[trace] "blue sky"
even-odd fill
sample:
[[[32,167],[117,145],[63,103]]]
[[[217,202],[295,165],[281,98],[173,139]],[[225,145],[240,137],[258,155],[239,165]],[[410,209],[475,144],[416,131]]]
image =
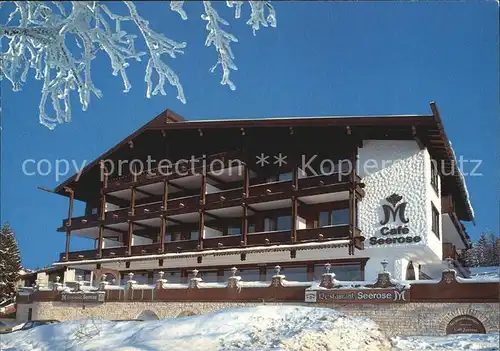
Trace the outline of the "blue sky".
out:
[[[104,93],[104,99],[93,99],[87,112],[81,111],[75,99],[73,106],[73,122],[50,131],[38,123],[40,83],[31,79],[21,92],[13,93],[9,84],[2,81],[3,126],[1,204],[1,220],[10,222],[16,232],[25,266],[33,268],[53,263],[64,249],[64,234],[56,232],[67,212],[67,198],[37,190],[37,186],[53,188],[58,184],[54,175],[25,176],[21,170],[25,159],[42,160],[72,159],[79,163],[92,160],[168,107],[188,119],[337,115],[394,114],[430,114],[429,101],[437,101],[448,136],[452,140],[456,153],[467,159],[482,159],[481,176],[466,178],[476,214],[477,226],[466,225],[474,240],[484,230],[498,230],[498,153],[499,107],[498,4],[493,1],[412,3],[366,2],[303,2],[275,3],[278,19],[278,28],[264,28],[254,36],[244,20],[232,21],[230,31],[240,39],[233,48],[239,70],[231,75],[237,91],[220,85],[220,72],[208,73],[216,59],[215,50],[204,47],[205,23],[199,18],[203,7],[199,2],[184,5],[190,19],[184,22],[162,2],[137,3],[138,10],[150,20],[152,27],[176,40],[189,42],[185,54],[169,63],[181,78],[188,102],[185,106],[176,99],[176,92],[169,87],[168,96],[145,98],[144,63],[134,65],[128,70],[133,89],[125,95],[120,78],[112,76],[108,59],[100,56],[93,67],[94,82]],[[88,240],[74,240],[72,250],[88,247]],[[222,2],[215,4],[223,17],[229,18],[230,13]],[[80,203],[75,209],[75,216],[82,214],[83,208]],[[249,15],[249,8],[243,8],[243,19]]]

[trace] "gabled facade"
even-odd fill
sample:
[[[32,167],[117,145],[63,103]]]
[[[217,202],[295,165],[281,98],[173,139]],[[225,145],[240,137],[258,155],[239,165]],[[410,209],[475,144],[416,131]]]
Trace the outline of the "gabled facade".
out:
[[[440,275],[445,258],[450,258],[463,276],[468,274],[457,254],[471,244],[461,221],[473,221],[473,215],[464,181],[445,133],[435,104],[431,102],[432,116],[392,116],[292,118],[204,121],[186,121],[171,111],[165,111],[90,164],[85,169],[56,188],[54,192],[69,197],[69,214],[58,231],[66,233],[66,248],[56,264],[93,271],[118,280],[133,271],[136,280],[152,280],[156,271],[163,271],[170,281],[184,281],[194,268],[205,281],[224,281],[231,273],[231,267],[238,266],[242,278],[248,280],[266,280],[274,274],[274,266],[279,264],[289,280],[314,280],[320,277],[327,261],[341,280],[371,280],[376,278],[381,259],[387,259],[397,279],[415,279]],[[95,249],[75,252],[70,249],[72,236],[84,236],[95,242]],[[78,216],[73,214],[74,199],[86,202],[85,214]]]

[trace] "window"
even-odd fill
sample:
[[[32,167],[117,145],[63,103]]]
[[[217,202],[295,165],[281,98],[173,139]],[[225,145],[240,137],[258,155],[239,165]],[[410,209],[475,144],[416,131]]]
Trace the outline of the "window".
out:
[[[180,283],[181,281],[181,275],[180,270],[176,270],[178,271],[166,271],[164,274],[164,279],[167,279],[167,282],[172,283]]]
[[[252,223],[248,225],[248,233],[254,233],[256,230],[255,224],[253,223]]]
[[[349,224],[349,211],[348,207],[343,209],[336,209],[329,211],[325,211],[319,212],[318,217],[318,227],[321,227],[337,225],[345,225]]]
[[[198,271],[200,272],[196,275],[199,277],[205,282],[217,282],[217,271]],[[192,276],[192,275],[193,274],[189,275]]]
[[[344,281],[362,281],[361,269],[360,265],[356,264],[350,264],[348,265],[332,265],[330,269],[330,273],[335,273],[337,280]],[[314,266],[314,280],[319,282],[322,278],[322,276],[326,271],[324,264],[319,264]]]
[[[269,176],[266,180],[267,183],[270,183],[278,181],[278,176],[272,175],[274,176]]]
[[[301,267],[281,267],[280,275],[285,275],[287,281],[295,281],[304,282],[309,281],[307,274],[307,269],[306,265]],[[273,276],[276,275],[276,271],[275,266],[266,266],[266,281],[271,281]]]
[[[438,211],[433,204],[431,204],[432,210],[432,230],[437,237],[440,238],[439,226],[440,224],[440,215]]]
[[[228,226],[227,231],[227,235],[241,235],[241,227],[239,226]]]
[[[330,222],[331,216],[331,212],[327,212],[323,211],[324,212],[320,212],[318,216],[318,225],[319,227],[323,227],[331,225],[331,220]]]
[[[333,162],[322,162],[322,164],[320,164],[320,166],[318,174],[321,175],[332,175],[334,172],[335,171]]]
[[[189,232],[189,237],[186,238],[186,240],[194,240],[198,239],[199,235],[199,231],[198,230],[194,230]]]
[[[332,219],[333,225],[342,225],[349,224],[349,211],[348,207],[343,209],[332,210]]]
[[[280,231],[291,230],[291,226],[292,218],[291,216],[278,216],[276,222],[276,230]]]
[[[167,232],[165,235],[165,242],[168,242],[179,241],[181,237],[181,232],[173,231],[171,232]]]
[[[436,162],[435,160],[431,160],[431,184],[435,191],[438,192],[439,176]]]
[[[291,181],[293,178],[293,172],[286,172],[284,173],[278,173],[280,174],[270,176],[266,178],[266,182],[269,183],[281,181]]]
[[[260,280],[260,276],[259,269],[242,269],[237,272],[238,277],[239,275],[243,281],[258,281]]]
[[[275,231],[276,229],[276,224],[274,220],[275,219],[269,218],[265,218],[264,221],[264,231]]]
[[[289,181],[293,179],[293,172],[288,172],[286,173],[280,173],[278,176],[278,181]]]

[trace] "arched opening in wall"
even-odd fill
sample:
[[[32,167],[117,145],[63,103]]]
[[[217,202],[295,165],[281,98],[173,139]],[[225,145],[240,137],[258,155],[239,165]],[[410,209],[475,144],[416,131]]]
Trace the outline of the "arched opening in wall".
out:
[[[183,317],[192,316],[196,315],[196,313],[192,311],[183,311],[177,315],[177,318]]]
[[[135,319],[139,320],[143,320],[147,321],[148,320],[159,320],[159,319],[158,315],[154,312],[150,310],[145,310],[141,312]]]
[[[409,262],[408,267],[407,265],[406,276],[406,280],[414,280],[416,279],[415,274],[415,270],[412,262]]]
[[[469,315],[460,315],[453,318],[448,324],[446,328],[446,335],[451,334],[485,334],[486,330],[483,324],[480,320],[473,316]]]

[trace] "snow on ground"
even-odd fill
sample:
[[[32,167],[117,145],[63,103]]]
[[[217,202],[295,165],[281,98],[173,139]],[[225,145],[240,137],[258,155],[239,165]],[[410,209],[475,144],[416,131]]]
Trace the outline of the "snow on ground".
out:
[[[181,351],[201,350],[205,351],[218,350],[334,350],[342,351],[359,350],[385,351],[391,349],[390,342],[385,337],[375,323],[365,318],[354,318],[327,308],[321,308],[285,305],[277,306],[264,305],[260,306],[225,310],[203,315],[142,322],[117,322],[87,319],[37,327],[27,331],[19,331],[1,336],[0,349],[4,351],[59,351],[66,350],[81,351],[92,350],[143,351],[158,350]]]
[[[497,281],[500,280],[500,266],[493,266],[489,267],[475,267],[469,268],[471,272],[470,277],[474,279],[487,280]]]
[[[117,322],[89,319],[42,326],[26,331],[20,331],[0,336],[0,351],[86,351],[90,350],[109,351],[153,351],[167,350],[171,351],[254,350],[294,350],[369,351],[452,350],[499,351],[499,334],[450,335],[443,337],[426,337],[422,336],[396,337],[389,341],[382,333],[375,323],[365,318],[354,318],[327,308],[322,308],[284,305],[278,306],[263,305],[255,307],[250,307],[225,310],[203,315],[166,319],[158,321],[131,321]]]
[[[426,350],[431,350],[435,351],[446,350],[451,350],[456,351],[463,350],[486,351],[498,351],[499,349],[500,341],[498,333],[494,333],[490,334],[461,334],[449,335],[442,337],[426,337],[422,336],[414,337],[397,337],[392,339],[395,351]]]

